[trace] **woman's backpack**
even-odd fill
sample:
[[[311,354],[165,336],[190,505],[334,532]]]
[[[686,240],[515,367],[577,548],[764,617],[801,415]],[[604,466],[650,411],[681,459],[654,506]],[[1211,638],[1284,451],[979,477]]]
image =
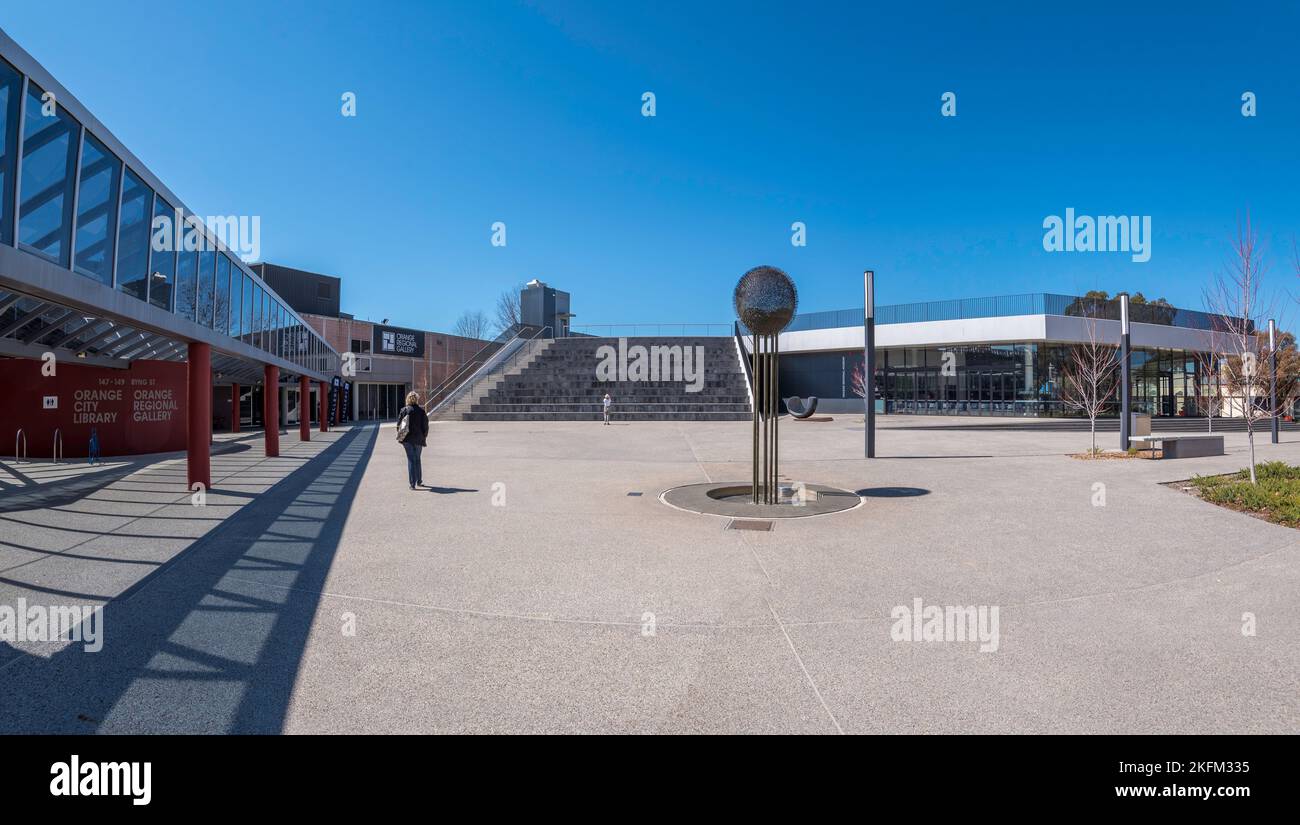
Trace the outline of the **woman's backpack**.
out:
[[[408,436],[410,431],[409,426],[409,416],[410,418],[409,408],[403,408],[397,428],[396,440],[400,443],[404,442]]]

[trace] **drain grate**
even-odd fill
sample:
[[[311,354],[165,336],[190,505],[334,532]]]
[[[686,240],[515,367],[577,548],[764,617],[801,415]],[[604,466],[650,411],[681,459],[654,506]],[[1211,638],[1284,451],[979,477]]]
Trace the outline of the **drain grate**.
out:
[[[727,524],[724,529],[770,532],[772,529],[772,522],[768,520],[744,519],[732,519]]]
[[[643,495],[643,493],[638,491],[627,492],[627,497],[639,497]]]

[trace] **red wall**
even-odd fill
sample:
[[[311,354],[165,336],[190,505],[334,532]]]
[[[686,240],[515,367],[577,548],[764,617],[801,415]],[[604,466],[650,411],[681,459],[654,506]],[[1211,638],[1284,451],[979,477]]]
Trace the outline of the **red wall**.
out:
[[[54,429],[61,429],[64,456],[86,457],[92,427],[97,429],[101,456],[139,454],[184,450],[186,446],[186,364],[145,360],[133,362],[124,370],[57,362],[55,376],[42,375],[43,361],[24,359],[0,359],[0,455],[13,456],[15,433],[21,426],[27,436],[28,454],[33,460],[52,458]],[[57,397],[57,409],[44,409],[44,399],[49,396]]]

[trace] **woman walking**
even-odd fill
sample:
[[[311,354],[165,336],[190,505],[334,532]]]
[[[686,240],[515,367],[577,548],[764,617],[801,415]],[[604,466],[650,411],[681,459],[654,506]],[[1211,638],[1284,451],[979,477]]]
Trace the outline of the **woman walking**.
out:
[[[411,491],[423,485],[421,459],[421,451],[425,447],[428,433],[428,417],[420,404],[418,393],[410,392],[406,398],[406,405],[399,413],[397,431],[397,439],[403,446],[406,452],[408,463],[408,479]]]

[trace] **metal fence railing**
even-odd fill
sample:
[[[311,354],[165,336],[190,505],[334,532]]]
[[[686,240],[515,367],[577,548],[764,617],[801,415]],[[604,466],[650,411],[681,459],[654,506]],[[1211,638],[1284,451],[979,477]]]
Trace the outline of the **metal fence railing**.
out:
[[[1102,300],[1048,293],[1023,294],[959,299],[879,306],[875,309],[877,325],[1044,314],[1119,320],[1119,300]],[[1178,308],[1164,303],[1130,303],[1130,317],[1133,322],[1207,330],[1224,328],[1222,317],[1209,313]],[[795,315],[785,332],[846,327],[860,327],[863,323],[863,308],[851,308]]]
[[[728,336],[732,334],[733,326],[729,323],[630,323],[628,324],[600,324],[576,326],[570,328],[570,335],[589,337],[616,338],[623,337],[703,337]]]

